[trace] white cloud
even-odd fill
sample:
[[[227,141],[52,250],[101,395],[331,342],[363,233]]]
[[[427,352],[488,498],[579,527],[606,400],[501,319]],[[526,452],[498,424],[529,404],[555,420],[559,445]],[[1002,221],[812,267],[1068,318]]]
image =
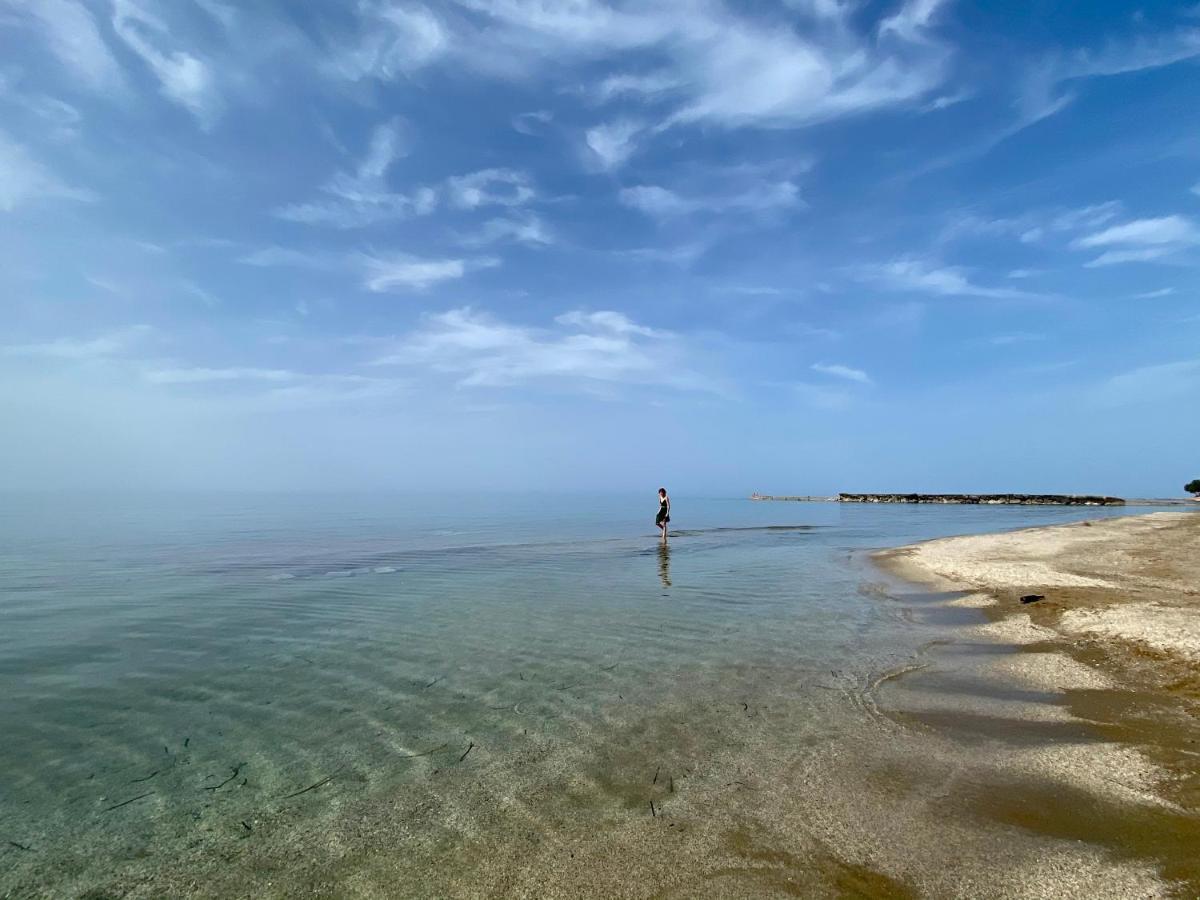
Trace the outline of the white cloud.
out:
[[[931,34],[939,1],[910,0],[873,28],[858,4],[819,0],[791,4],[811,20],[803,31],[796,27],[795,15],[756,7],[751,13],[732,3],[611,4],[600,0],[549,2],[545,0],[464,0],[438,5],[436,14],[421,6],[365,0],[356,37],[338,55],[330,70],[350,79],[411,77],[422,66],[444,64],[510,79],[530,79],[546,68],[626,57],[638,52],[655,59],[652,69],[604,74],[592,91],[600,100],[620,99],[653,107],[654,133],[682,123],[790,127],[918,101],[943,83],[951,51]],[[634,153],[643,130],[631,117],[585,129],[585,144],[601,168],[614,169]]]
[[[450,202],[460,209],[472,209],[487,205],[515,206],[525,204],[534,198],[535,194],[527,174],[510,169],[494,168],[446,179],[446,187]]]
[[[538,328],[511,324],[467,307],[426,317],[425,323],[376,363],[380,365],[422,366],[454,377],[462,387],[498,387],[540,382],[563,390],[588,383],[659,385],[685,389],[710,389],[706,380],[680,365],[678,336],[638,325],[622,313],[611,311],[565,313],[554,320],[558,328]]]
[[[863,384],[872,384],[872,380],[865,371],[840,364],[815,363],[810,368],[814,371],[830,376]]]
[[[618,196],[622,203],[657,218],[669,218],[701,212],[727,213],[732,212],[763,212],[796,206],[800,203],[798,186],[790,180],[772,181],[756,180],[743,188],[729,192],[683,196],[672,190],[656,185],[635,186],[621,189]]]
[[[927,38],[927,32],[940,8],[945,5],[946,0],[907,0],[895,14],[881,22],[879,29],[880,34],[892,33],[908,41],[919,41]]]
[[[113,0],[112,24],[114,31],[128,47],[142,59],[159,80],[162,95],[190,111],[204,128],[211,127],[221,112],[223,104],[217,88],[215,76],[207,63],[191,53],[175,46],[175,39],[166,23],[137,0]]]
[[[471,268],[484,268],[497,265],[499,261],[491,258],[470,260],[450,258],[440,259],[428,259],[402,254],[380,257],[363,254],[359,257],[365,274],[363,283],[367,289],[374,292],[387,292],[397,290],[424,290],[444,281],[461,279]]]
[[[431,11],[423,6],[368,0],[360,5],[360,34],[335,54],[328,64],[328,68],[337,75],[352,80],[371,78],[389,80],[399,75],[407,75],[439,59],[450,49],[451,39],[441,22]]]
[[[275,211],[279,218],[306,224],[325,224],[344,229],[363,227],[377,222],[431,213],[437,206],[437,194],[432,188],[421,187],[408,194],[394,192],[388,187],[386,175],[395,161],[407,153],[403,123],[397,118],[376,126],[372,134],[365,155],[352,171],[339,171],[321,188],[322,198],[314,202],[289,205]]]
[[[471,271],[497,266],[501,262],[493,257],[457,258],[424,258],[404,253],[381,254],[375,253],[343,253],[297,250],[271,245],[249,253],[236,260],[243,264],[264,267],[290,267],[335,272],[351,270],[359,275],[365,288],[376,293],[404,290],[423,291],[440,283],[460,279]]]
[[[631,120],[622,119],[593,127],[586,132],[585,141],[595,162],[603,169],[614,169],[622,165],[637,149],[636,137],[643,131],[643,126]]]
[[[45,197],[85,201],[93,201],[97,196],[90,191],[69,186],[43,165],[33,158],[25,148],[0,133],[0,210],[10,212],[18,206]]]
[[[168,389],[182,389],[193,399],[207,394],[220,396],[223,409],[256,410],[303,409],[331,404],[385,400],[409,390],[409,383],[403,380],[336,373],[308,373],[291,370],[241,366],[228,367],[180,366],[176,367],[148,366],[141,369],[140,376],[144,382]]]
[[[669,246],[635,248],[630,250],[618,251],[621,255],[644,261],[657,262],[665,262],[682,267],[688,267],[707,252],[711,246],[711,240],[698,239]]]
[[[960,267],[938,266],[914,257],[904,257],[882,265],[866,267],[859,275],[867,280],[880,282],[893,289],[920,292],[946,296],[971,296],[998,299],[1035,299],[1042,295],[1008,288],[998,288],[979,285],[971,281],[966,271]]]
[[[562,325],[572,326],[590,330],[594,329],[627,335],[639,335],[645,337],[668,337],[669,333],[637,324],[622,313],[614,311],[598,311],[592,312],[573,311],[556,316],[555,321]]]
[[[238,263],[260,267],[274,267],[278,266],[317,269],[335,269],[344,265],[343,258],[320,252],[298,250],[276,246],[269,246],[248,253],[238,258]]]
[[[606,77],[596,86],[593,92],[597,99],[603,102],[627,95],[636,95],[645,98],[675,92],[681,88],[682,84],[678,77],[668,72],[658,72],[644,75],[618,74]]]
[[[77,107],[59,99],[39,92],[30,86],[27,78],[10,78],[0,71],[0,97],[8,100],[27,111],[39,120],[39,130],[52,140],[63,142],[77,139],[83,118]]]
[[[1153,290],[1140,293],[1133,295],[1133,299],[1157,299],[1175,294],[1175,288],[1171,287],[1167,287],[1161,289]]]
[[[1133,405],[1182,398],[1193,398],[1200,395],[1200,360],[1186,360],[1140,367],[1109,378],[1098,387],[1095,398],[1104,405]]]
[[[997,346],[1005,346],[1024,343],[1038,342],[1046,340],[1046,335],[1038,333],[1024,332],[1016,332],[1006,334],[996,335],[988,339],[990,343]]]
[[[279,218],[306,224],[326,224],[343,229],[357,228],[384,221],[431,214],[438,208],[441,194],[455,208],[468,210],[490,205],[515,206],[530,202],[536,195],[528,175],[512,169],[495,168],[447,178],[441,187],[419,186],[407,193],[392,191],[387,182],[387,174],[395,162],[407,153],[401,120],[394,119],[377,127],[373,133],[366,154],[352,172],[340,171],[321,188],[322,198],[314,202],[292,204],[275,211]]]
[[[88,339],[63,337],[41,342],[3,346],[3,350],[7,355],[49,358],[65,360],[85,360],[109,357],[123,353],[153,330],[147,325],[136,325]]]
[[[1116,218],[1121,213],[1121,204],[1116,200],[1078,208],[1041,210],[1012,217],[989,218],[973,214],[956,214],[938,237],[943,242],[973,236],[1003,236],[1014,237],[1022,243],[1031,244],[1041,242],[1049,238],[1083,229],[1100,227]]]
[[[497,218],[485,222],[477,232],[464,238],[463,243],[468,246],[479,246],[509,240],[535,247],[551,246],[555,240],[554,234],[540,218],[532,213],[521,217]]]
[[[1200,229],[1188,218],[1177,214],[1163,217],[1134,220],[1077,239],[1072,245],[1078,249],[1111,248],[1086,264],[1087,268],[1119,263],[1151,261],[1165,257],[1192,246],[1200,245]]]
[[[33,19],[43,32],[51,51],[63,65],[72,70],[80,77],[83,86],[101,92],[119,90],[125,85],[120,66],[102,36],[91,13],[83,4],[72,0],[29,0],[23,3],[17,2],[17,8]]]
[[[1077,240],[1075,246],[1085,248],[1127,244],[1148,245],[1190,244],[1200,242],[1200,230],[1187,218],[1177,215],[1156,218],[1135,220],[1121,225],[1111,227],[1101,232],[1086,236]]]
[[[1157,246],[1138,249],[1116,250],[1107,251],[1084,264],[1084,268],[1094,268],[1110,265],[1134,262],[1149,262],[1161,259],[1172,254],[1177,248],[1166,246]]]
[[[287,370],[246,367],[214,368],[189,367],[187,368],[173,368],[151,369],[143,371],[143,376],[147,381],[158,384],[194,384],[233,381],[249,381],[288,382],[296,380],[300,377],[297,373]]]
[[[1080,50],[1043,59],[1025,73],[1018,102],[1021,118],[1015,127],[1006,133],[1005,137],[1061,111],[1075,99],[1074,83],[1096,77],[1108,77],[1172,65],[1200,55],[1200,30],[1183,29],[1148,38],[1144,36],[1121,42],[1114,41],[1100,51]]]

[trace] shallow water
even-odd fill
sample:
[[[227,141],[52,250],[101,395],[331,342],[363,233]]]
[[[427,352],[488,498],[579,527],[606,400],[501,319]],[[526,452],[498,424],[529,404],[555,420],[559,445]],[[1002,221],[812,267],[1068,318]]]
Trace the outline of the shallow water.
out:
[[[654,497],[644,497],[164,495],[137,497],[8,496],[0,509],[0,813],[0,894],[78,893],[95,885],[151,883],[164,868],[194,865],[199,872],[236,842],[254,839],[268,821],[274,838],[300,848],[320,830],[323,852],[356,839],[347,832],[380,797],[444,797],[433,776],[470,766],[483,783],[518,777],[529,791],[580,764],[620,807],[624,790],[599,749],[641,721],[680,709],[675,744],[704,748],[714,725],[695,711],[709,701],[754,710],[750,699],[771,696],[777,727],[759,734],[754,752],[772,753],[770,742],[818,740],[865,711],[828,700],[845,682],[901,664],[947,620],[915,619],[887,598],[863,551],[930,538],[1138,512],[1132,508],[872,506],[673,497],[673,538],[664,549],[653,534]],[[583,801],[569,820],[538,820],[538,831],[583,827],[612,813]],[[451,828],[471,836],[488,827],[465,807]],[[433,831],[399,837],[438,857]],[[523,753],[532,761],[512,775]]]

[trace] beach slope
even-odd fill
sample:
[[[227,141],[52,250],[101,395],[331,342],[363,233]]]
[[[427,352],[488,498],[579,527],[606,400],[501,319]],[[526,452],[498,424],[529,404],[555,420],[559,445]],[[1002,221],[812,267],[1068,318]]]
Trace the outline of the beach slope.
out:
[[[880,560],[910,579],[952,588],[986,591],[997,615],[1028,614],[1033,624],[1051,629],[1072,642],[1089,641],[1104,643],[1109,657],[1124,657],[1126,667],[1148,659],[1171,668],[1195,672],[1200,666],[1200,516],[1192,512],[1166,512],[985,535],[945,538],[881,553]],[[1023,604],[1021,597],[1043,597]]]

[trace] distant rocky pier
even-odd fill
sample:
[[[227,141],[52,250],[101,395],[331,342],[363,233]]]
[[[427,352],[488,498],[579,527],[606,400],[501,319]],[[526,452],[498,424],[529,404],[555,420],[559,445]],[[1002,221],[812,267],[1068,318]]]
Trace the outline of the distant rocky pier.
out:
[[[1110,506],[1125,505],[1126,500],[1116,497],[1085,495],[1027,494],[930,494],[908,493],[840,493],[835,497],[783,496],[763,495],[756,493],[751,495],[752,500],[780,500],[859,503],[955,504],[1022,505],[1095,506]]]

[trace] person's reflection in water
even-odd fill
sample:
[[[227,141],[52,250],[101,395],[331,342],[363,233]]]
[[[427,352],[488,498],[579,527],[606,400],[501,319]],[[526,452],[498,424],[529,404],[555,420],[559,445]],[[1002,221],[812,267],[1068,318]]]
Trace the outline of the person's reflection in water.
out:
[[[671,587],[670,572],[670,549],[669,544],[664,541],[659,544],[658,549],[659,572],[660,578],[664,587]]]

